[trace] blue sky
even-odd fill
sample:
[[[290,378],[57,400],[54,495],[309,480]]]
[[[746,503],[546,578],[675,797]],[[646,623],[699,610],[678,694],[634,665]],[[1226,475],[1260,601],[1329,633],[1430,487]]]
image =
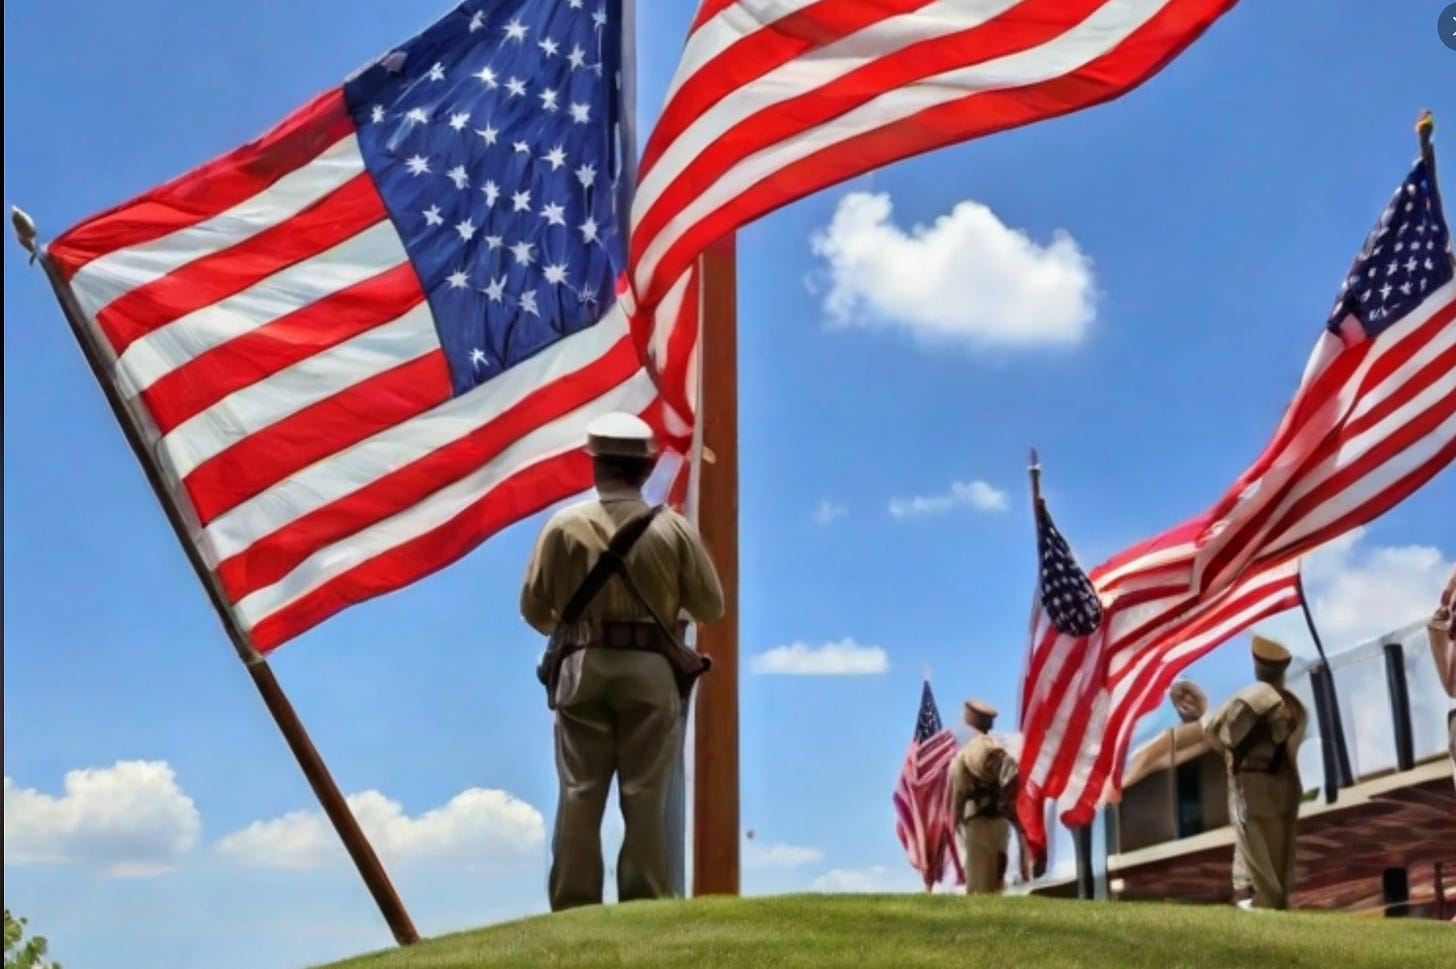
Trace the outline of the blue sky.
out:
[[[893,832],[890,800],[927,664],[948,721],[968,694],[992,700],[1012,729],[1034,564],[1024,458],[1037,445],[1053,514],[1087,566],[1206,507],[1259,452],[1291,394],[1345,269],[1414,155],[1417,110],[1435,110],[1445,182],[1456,186],[1456,59],[1431,30],[1439,3],[1244,3],[1146,86],[1110,105],[900,163],[778,211],[740,233],[743,824],[757,835],[745,858],[745,891],[914,886]],[[84,363],[40,273],[5,245],[5,733],[7,906],[30,917],[66,965],[285,969],[390,944],[371,901],[316,818],[249,829],[316,804],[231,650]],[[365,806],[397,886],[426,934],[543,910],[546,859],[538,841],[555,805],[549,717],[531,672],[541,643],[516,614],[518,583],[539,518],[510,529],[443,573],[341,615],[279,651],[272,665],[345,792],[378,792]],[[245,7],[140,0],[124,4],[9,4],[5,13],[6,200],[33,213],[45,237],[253,137],[310,96],[437,17],[448,4],[421,0],[260,0]],[[1331,648],[1349,645],[1428,612],[1456,556],[1456,472],[1449,468],[1417,495],[1311,565],[1311,593]],[[654,1],[639,25],[639,127],[651,126],[694,6]],[[753,672],[753,657],[796,642],[868,673],[812,676]],[[1216,699],[1244,677],[1246,636],[1235,639],[1190,671]],[[1270,624],[1307,653],[1297,615]]]

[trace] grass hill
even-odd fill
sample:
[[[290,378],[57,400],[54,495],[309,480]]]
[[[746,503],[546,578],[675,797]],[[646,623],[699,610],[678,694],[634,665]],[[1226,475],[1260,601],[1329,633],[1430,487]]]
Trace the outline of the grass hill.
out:
[[[1052,969],[1399,969],[1456,965],[1456,927],[1428,920],[1367,918],[1335,913],[1251,913],[1223,907],[1162,904],[1084,902],[1023,897],[792,895],[767,898],[710,898],[589,908],[456,934],[335,964],[327,969],[601,969],[630,966],[638,969]]]

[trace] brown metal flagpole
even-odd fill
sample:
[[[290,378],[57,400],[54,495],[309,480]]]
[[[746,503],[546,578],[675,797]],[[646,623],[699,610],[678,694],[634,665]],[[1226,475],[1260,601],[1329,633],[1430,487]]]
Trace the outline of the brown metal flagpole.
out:
[[[738,652],[739,634],[736,289],[735,238],[729,234],[708,248],[701,260],[702,347],[700,352],[701,408],[703,448],[699,497],[699,522],[704,541],[719,573],[725,596],[725,613],[718,622],[698,626],[699,648],[713,659],[712,671],[702,679],[696,700],[693,811],[693,895],[740,894],[740,824]]]
[[[266,661],[249,643],[190,537],[189,530],[159,468],[151,458],[133,417],[108,376],[104,359],[73,291],[45,250],[36,245],[36,226],[27,214],[13,206],[12,219],[19,243],[40,263],[54,291],[68,324],[170,523],[225,629],[233,646],[323,808],[338,833],[399,945],[416,943],[420,938],[392,883]]]

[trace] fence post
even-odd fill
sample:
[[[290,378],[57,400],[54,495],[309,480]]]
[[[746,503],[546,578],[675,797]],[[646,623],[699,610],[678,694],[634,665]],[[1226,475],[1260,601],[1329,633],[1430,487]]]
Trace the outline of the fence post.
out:
[[[1338,721],[1339,712],[1332,702],[1332,672],[1325,662],[1317,662],[1309,668],[1312,691],[1315,703],[1321,747],[1324,782],[1324,794],[1326,803],[1333,803],[1337,800],[1339,787],[1347,785],[1348,780],[1340,769],[1336,726]]]
[[[1414,744],[1408,691],[1402,643],[1391,642],[1384,645],[1387,686],[1391,708],[1398,769],[1402,771],[1410,770],[1414,765]]]

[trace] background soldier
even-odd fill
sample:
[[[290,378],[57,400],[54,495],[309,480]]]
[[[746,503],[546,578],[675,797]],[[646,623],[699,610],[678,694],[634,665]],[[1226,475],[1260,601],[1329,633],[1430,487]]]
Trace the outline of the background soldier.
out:
[[[1229,811],[1236,838],[1233,874],[1234,899],[1243,908],[1288,909],[1294,883],[1296,855],[1296,826],[1303,793],[1296,757],[1309,719],[1301,701],[1284,688],[1284,675],[1292,656],[1279,643],[1254,635],[1252,649],[1256,682],[1241,690],[1216,711],[1206,727],[1210,743],[1222,752],[1229,771]]]
[[[958,752],[950,767],[953,817],[963,832],[966,849],[967,894],[998,893],[1003,890],[1011,821],[1014,817],[1019,774],[1016,759],[989,733],[998,711],[980,700],[967,700],[964,706],[964,720],[976,733]]]
[[[681,715],[688,692],[669,657],[681,661],[683,617],[706,622],[718,619],[725,609],[719,577],[694,527],[673,510],[650,510],[640,491],[654,465],[656,447],[650,426],[630,414],[609,414],[589,424],[587,451],[592,457],[598,498],[568,506],[551,517],[539,536],[525,573],[520,610],[528,623],[553,640],[540,672],[555,713],[555,756],[560,785],[548,887],[552,911],[601,903],[604,877],[600,830],[610,783],[616,773],[625,833],[617,868],[618,900],[627,901],[670,895],[665,822],[667,783],[681,743]],[[621,559],[629,576],[611,575],[581,609],[579,591],[597,562],[624,523],[647,526]]]

